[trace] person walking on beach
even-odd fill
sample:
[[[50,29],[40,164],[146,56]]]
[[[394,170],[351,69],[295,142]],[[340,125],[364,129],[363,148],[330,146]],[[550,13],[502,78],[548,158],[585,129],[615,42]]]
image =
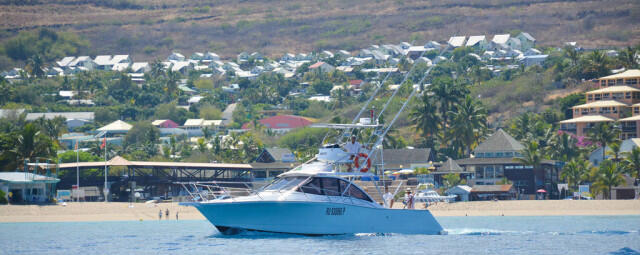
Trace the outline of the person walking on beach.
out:
[[[166,217],[165,217],[168,221],[169,217],[169,211],[167,207],[165,214]]]
[[[177,210],[176,212],[176,219],[177,221],[179,217],[179,213]]]
[[[389,192],[388,187],[385,187],[385,194],[383,195],[383,199],[385,202],[387,207],[389,208],[393,208],[393,200],[394,196],[393,194]]]
[[[160,221],[162,217],[162,210],[160,209],[158,215]]]

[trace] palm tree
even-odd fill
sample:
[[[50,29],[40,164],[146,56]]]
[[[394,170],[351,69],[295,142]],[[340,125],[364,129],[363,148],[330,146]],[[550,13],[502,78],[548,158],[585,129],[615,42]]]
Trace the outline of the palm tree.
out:
[[[514,158],[515,161],[521,163],[526,166],[532,166],[534,171],[540,168],[542,162],[543,156],[542,152],[539,148],[539,144],[535,141],[525,141],[525,149],[521,151],[521,157]]]
[[[454,140],[465,148],[463,153],[465,156],[470,154],[472,145],[485,133],[486,127],[486,119],[487,115],[486,111],[479,101],[474,100],[471,96],[466,96],[463,101],[456,105],[456,112],[450,112],[452,115],[452,122],[450,131]]]
[[[630,46],[625,49],[619,52],[618,57],[618,61],[627,69],[631,69],[635,68],[639,65],[636,61],[636,50]]]
[[[564,55],[571,60],[572,66],[576,66],[580,57],[580,53],[575,49],[575,47],[570,46],[566,46],[564,49]]]
[[[620,142],[618,141],[611,143],[609,146],[610,151],[605,152],[608,153],[611,157],[612,155],[612,161],[618,163],[620,162],[621,146]]]
[[[563,161],[568,161],[578,155],[579,151],[576,145],[577,140],[570,135],[566,133],[556,133],[552,138],[549,144],[549,150],[551,158]]]
[[[31,160],[35,159],[37,157],[48,157],[54,154],[54,150],[52,141],[45,135],[40,132],[38,127],[32,123],[30,123],[25,125],[22,131],[18,136],[16,142],[16,147],[12,150],[19,162],[20,162],[26,159]]]
[[[44,77],[45,76],[44,67],[44,61],[40,55],[38,54],[35,55],[29,59],[28,64],[28,65],[30,69],[30,75],[40,78]]]
[[[445,128],[449,122],[448,113],[452,108],[455,103],[459,102],[460,98],[461,98],[466,94],[464,89],[459,85],[454,84],[453,80],[447,77],[442,78],[438,78],[434,79],[433,84],[430,88],[439,103],[439,109],[441,114],[442,120],[442,127]]]
[[[590,141],[599,143],[602,150],[602,159],[604,162],[605,156],[605,151],[608,144],[613,142],[617,140],[619,136],[619,129],[615,128],[611,128],[609,124],[605,122],[600,122],[588,131],[588,138]]]
[[[584,177],[590,171],[588,171],[591,167],[589,161],[582,159],[573,159],[564,166],[561,174],[561,178],[568,183],[571,188],[577,189],[577,188],[581,181]]]
[[[587,57],[588,64],[585,68],[588,72],[596,77],[600,77],[608,74],[609,72],[608,66],[609,62],[609,58],[607,56],[604,52],[599,50],[596,50],[590,53]]]
[[[169,69],[166,74],[167,74],[167,78],[166,83],[165,83],[169,98],[173,97],[177,90],[178,82],[180,78],[180,74]]]
[[[611,193],[612,187],[617,186],[624,182],[624,180],[622,172],[622,168],[619,167],[618,163],[608,160],[606,160],[601,163],[596,176],[596,181],[600,184],[607,187],[607,192],[609,200],[612,198]]]
[[[416,125],[416,130],[421,131],[423,136],[431,136],[435,134],[439,129],[440,117],[437,111],[437,106],[433,99],[429,96],[425,94],[409,114],[409,118],[412,124]]]
[[[623,163],[627,171],[632,175],[635,173],[635,178],[640,178],[640,147],[634,147],[631,151],[627,152],[623,152],[625,159]]]
[[[515,118],[515,119],[510,126],[510,130],[513,135],[515,139],[520,140],[527,138],[528,134],[534,133],[532,132],[535,121],[532,113],[525,113]]]

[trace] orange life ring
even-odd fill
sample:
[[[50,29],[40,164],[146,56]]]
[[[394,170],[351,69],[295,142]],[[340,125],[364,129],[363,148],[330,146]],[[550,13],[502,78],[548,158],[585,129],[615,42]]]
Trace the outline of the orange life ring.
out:
[[[367,158],[367,166],[361,169],[360,168],[360,172],[367,172],[371,167],[371,158],[368,158],[368,155],[365,153],[358,153],[354,159],[354,164],[357,169],[358,167],[359,169],[360,165],[359,161],[360,157]]]

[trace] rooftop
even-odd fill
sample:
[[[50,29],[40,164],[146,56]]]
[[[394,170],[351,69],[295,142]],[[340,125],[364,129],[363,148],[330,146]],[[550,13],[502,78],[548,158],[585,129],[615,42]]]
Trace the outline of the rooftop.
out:
[[[98,129],[96,130],[101,131],[127,131],[131,129],[132,127],[133,126],[121,120],[117,120],[109,124]]]
[[[586,92],[586,94],[591,94],[608,93],[612,93],[631,92],[640,92],[640,89],[638,89],[628,86],[613,86],[605,88],[604,88]]]
[[[25,172],[0,172],[0,182],[20,183],[39,182],[52,183],[56,183],[60,181],[59,179],[31,173]]]
[[[583,116],[571,119],[560,121],[559,123],[563,124],[574,123],[596,122],[610,122],[614,121],[613,119],[600,115],[586,115],[588,116]]]
[[[510,135],[500,128],[499,130],[489,137],[483,142],[478,145],[474,150],[474,153],[488,152],[505,151],[520,151],[526,148],[523,145]]]
[[[512,188],[512,184],[505,184],[503,185],[475,185],[473,186],[471,191],[472,193],[485,192],[509,192]]]
[[[627,107],[630,105],[613,100],[600,100],[602,101],[597,101],[571,107],[574,109],[579,109],[597,107],[610,107],[623,106]]]
[[[599,78],[600,79],[615,79],[634,78],[640,78],[640,69],[632,69],[620,73],[607,76]]]
[[[485,40],[485,36],[483,35],[479,36],[470,36],[466,44],[466,46],[473,46],[482,41]]]

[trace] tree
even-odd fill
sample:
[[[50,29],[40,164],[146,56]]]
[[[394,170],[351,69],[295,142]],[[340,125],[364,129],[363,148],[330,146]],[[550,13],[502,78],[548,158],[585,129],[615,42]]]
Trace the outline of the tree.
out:
[[[611,160],[617,163],[620,163],[621,145],[619,141],[617,141],[615,142],[610,143],[608,147],[609,147],[610,151],[605,152],[611,156],[612,156],[612,158]]]
[[[588,138],[590,141],[599,143],[602,150],[602,159],[604,162],[605,156],[605,151],[607,147],[607,144],[611,143],[617,140],[619,136],[619,129],[610,127],[609,123],[604,122],[600,122],[588,131]]]
[[[412,109],[409,114],[409,118],[412,124],[416,125],[415,128],[416,130],[421,131],[423,136],[431,136],[435,134],[439,129],[440,117],[438,113],[436,104],[431,96],[425,94]]]
[[[589,161],[582,159],[573,159],[564,166],[561,174],[561,178],[569,184],[569,186],[575,190],[577,190],[578,186],[583,178],[588,174],[591,167]]]
[[[549,144],[549,150],[551,158],[554,159],[564,161],[568,161],[577,156],[579,152],[576,144],[577,140],[568,134],[563,132],[559,132],[554,135],[551,140]]]
[[[464,100],[455,106],[456,111],[449,112],[453,116],[450,131],[451,137],[453,141],[464,149],[463,154],[466,156],[470,154],[472,147],[480,137],[484,135],[486,128],[486,120],[487,114],[484,108],[479,101],[474,100],[471,96],[466,96]]]
[[[460,101],[468,92],[462,85],[456,85],[452,79],[445,76],[434,78],[433,85],[429,87],[431,92],[433,92],[436,99],[439,104],[439,109],[441,114],[442,122],[442,127],[446,129],[449,120],[448,115],[454,104]]]
[[[29,58],[28,65],[29,74],[35,77],[40,78],[44,77],[45,76],[44,67],[44,61],[40,55],[36,54]]]
[[[632,175],[635,173],[635,178],[640,178],[640,147],[634,147],[631,151],[627,152],[623,152],[625,159],[623,162],[623,164],[626,170]]]
[[[322,94],[325,95],[329,95],[332,88],[333,88],[333,84],[327,81],[323,80],[317,80],[313,82],[312,87],[316,93]]]
[[[464,179],[463,181],[460,177],[460,174],[456,173],[450,173],[443,176],[443,181],[446,189],[456,186],[463,183]]]
[[[39,128],[33,123],[29,123],[24,126],[24,128],[18,135],[16,142],[16,147],[12,151],[16,157],[18,162],[21,162],[26,159],[32,161],[33,161],[37,158],[46,158],[55,155],[55,149],[53,143],[50,138],[40,132]]]
[[[537,142],[535,141],[525,141],[525,149],[521,151],[521,157],[516,157],[514,160],[517,162],[521,163],[526,166],[532,166],[534,170],[539,169],[542,163],[543,155],[541,151]]]
[[[618,56],[618,60],[622,66],[626,68],[627,69],[633,69],[638,67],[638,63],[636,59],[637,50],[629,46],[625,49],[619,52]]]
[[[608,199],[612,198],[611,194],[612,187],[617,186],[624,182],[623,173],[622,169],[617,163],[610,160],[604,160],[600,165],[596,177],[596,182],[608,188],[607,189]]]
[[[137,146],[146,144],[150,143],[151,144],[156,144],[158,140],[159,136],[159,130],[148,122],[140,122],[134,124],[132,128],[128,131],[123,144],[132,145],[137,145]]]

